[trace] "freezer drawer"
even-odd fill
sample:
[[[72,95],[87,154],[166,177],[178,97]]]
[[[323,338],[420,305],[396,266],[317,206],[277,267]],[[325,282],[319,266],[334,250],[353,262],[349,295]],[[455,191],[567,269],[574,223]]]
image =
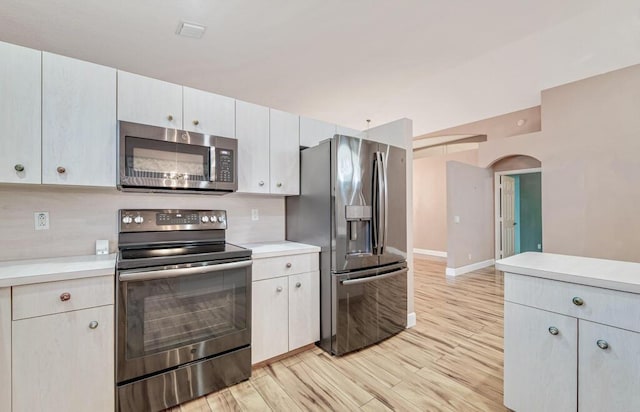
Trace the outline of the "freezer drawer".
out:
[[[407,268],[406,263],[385,267],[333,276],[333,291],[335,310],[333,318],[335,331],[332,338],[332,354],[341,355],[371,345],[391,336],[405,329],[407,316]]]

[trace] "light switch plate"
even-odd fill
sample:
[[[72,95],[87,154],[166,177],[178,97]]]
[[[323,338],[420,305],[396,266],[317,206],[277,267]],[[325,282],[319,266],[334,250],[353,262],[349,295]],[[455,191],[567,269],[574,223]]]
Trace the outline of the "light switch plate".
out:
[[[259,219],[259,210],[257,209],[251,209],[251,220],[254,221],[258,221]]]

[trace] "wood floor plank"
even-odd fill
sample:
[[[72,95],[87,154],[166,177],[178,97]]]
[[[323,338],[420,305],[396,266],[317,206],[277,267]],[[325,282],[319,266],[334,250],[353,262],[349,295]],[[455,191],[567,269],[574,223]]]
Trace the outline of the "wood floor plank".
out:
[[[251,382],[255,388],[261,395],[270,408],[275,411],[289,411],[294,412],[302,410],[298,406],[284,390],[281,386],[277,384],[271,376],[265,373],[265,375],[255,379],[251,378]]]
[[[180,410],[189,412],[274,410],[279,411],[355,411],[501,411],[506,410],[502,404],[503,348],[503,293],[504,281],[502,273],[490,267],[453,278],[445,277],[445,262],[419,258],[414,260],[414,267],[416,326],[369,348],[340,357],[334,357],[315,347],[254,369],[250,380],[183,405]]]
[[[253,385],[249,381],[245,381],[230,387],[229,390],[239,405],[241,410],[260,411],[271,411],[271,409]]]
[[[236,400],[231,393],[229,389],[224,389],[222,390],[208,395],[207,394],[205,398],[212,411],[217,412],[219,411],[224,412],[236,412],[242,410],[239,403]]]

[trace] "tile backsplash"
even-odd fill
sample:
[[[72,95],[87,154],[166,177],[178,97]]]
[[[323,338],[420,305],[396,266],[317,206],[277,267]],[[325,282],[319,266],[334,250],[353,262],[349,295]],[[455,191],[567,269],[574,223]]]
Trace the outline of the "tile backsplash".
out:
[[[283,240],[285,227],[285,209],[283,197],[262,196],[236,193],[222,196],[143,193],[125,193],[109,188],[63,187],[39,185],[0,185],[0,260],[9,260],[94,254],[96,239],[108,239],[111,254],[117,250],[117,211],[124,208],[193,209],[227,209],[228,220],[227,241],[234,243],[242,243]],[[34,230],[34,212],[49,211],[49,230]],[[259,221],[251,220],[251,209],[259,209]]]

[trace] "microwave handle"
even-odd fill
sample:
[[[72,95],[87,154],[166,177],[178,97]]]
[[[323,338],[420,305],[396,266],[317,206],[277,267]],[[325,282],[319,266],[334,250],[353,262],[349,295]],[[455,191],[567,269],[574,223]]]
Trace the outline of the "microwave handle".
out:
[[[216,150],[215,146],[211,146],[209,149],[209,165],[210,169],[209,180],[211,182],[215,182],[217,181],[216,172]]]

